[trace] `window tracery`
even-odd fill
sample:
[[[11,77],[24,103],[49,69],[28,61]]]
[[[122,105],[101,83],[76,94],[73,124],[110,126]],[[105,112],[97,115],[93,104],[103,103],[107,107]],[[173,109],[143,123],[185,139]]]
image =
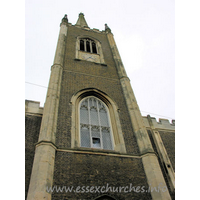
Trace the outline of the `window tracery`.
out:
[[[101,100],[96,98],[96,97],[91,96],[82,100],[80,104],[80,137],[81,147],[96,148],[111,150],[113,150],[113,147],[111,133],[111,128],[109,120],[109,112],[106,106]]]
[[[91,62],[98,63],[102,65],[107,66],[105,63],[102,49],[100,41],[94,38],[90,38],[89,36],[78,36],[76,42],[76,51],[75,56],[76,60],[83,60]]]
[[[97,54],[97,47],[95,41],[89,38],[81,38],[80,41],[80,49],[81,51],[85,51],[91,53]]]

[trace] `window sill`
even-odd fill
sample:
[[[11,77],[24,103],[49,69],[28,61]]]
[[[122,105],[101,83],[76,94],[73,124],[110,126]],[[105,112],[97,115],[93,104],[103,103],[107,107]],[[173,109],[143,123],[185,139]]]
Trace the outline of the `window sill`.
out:
[[[105,153],[110,154],[108,153],[115,154],[121,154],[121,153],[114,150],[99,149],[95,148],[80,147],[76,147],[75,149],[74,147],[74,150],[81,151],[87,151],[88,153],[88,151],[92,152]]]
[[[91,62],[95,64],[100,65],[107,67],[107,64],[103,63],[99,63],[90,61],[87,62]],[[88,60],[78,59],[76,58],[73,60],[78,61],[86,61]]]
[[[100,56],[100,54],[91,52],[89,52],[82,50],[77,50],[84,53],[93,54],[91,55],[96,55]]]

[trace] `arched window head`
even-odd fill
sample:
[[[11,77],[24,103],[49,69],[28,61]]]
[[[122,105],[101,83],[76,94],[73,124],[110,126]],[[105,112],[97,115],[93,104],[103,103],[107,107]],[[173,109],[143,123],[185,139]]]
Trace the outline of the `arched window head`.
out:
[[[76,51],[75,58],[78,60],[82,60],[97,63],[101,64],[105,66],[106,66],[104,59],[103,53],[100,41],[94,38],[89,38],[89,36],[79,36],[77,37],[76,46]]]
[[[97,49],[95,41],[91,39],[87,38],[81,38],[80,41],[80,49],[81,51],[85,51],[91,53],[97,54]]]
[[[104,195],[102,196],[94,199],[97,200],[115,200],[115,199],[107,195]]]
[[[109,111],[106,105],[99,99],[93,96],[91,96],[84,98],[80,103],[80,143],[81,147],[94,148],[113,150],[112,133],[112,129],[110,123],[109,115]]]
[[[88,41],[86,41],[86,50],[87,52],[91,52],[90,47],[90,42]]]
[[[92,49],[93,53],[97,53],[96,43],[94,42],[92,42]]]
[[[80,50],[84,51],[84,40],[80,40]]]
[[[106,150],[111,150],[122,153],[126,153],[126,150],[123,133],[122,132],[120,119],[117,105],[108,95],[101,91],[97,89],[93,88],[86,88],[75,93],[72,97],[70,102],[72,106],[72,113],[71,120],[72,118],[71,135],[71,148],[84,148],[82,147],[91,148],[95,148],[100,150],[108,149]]]

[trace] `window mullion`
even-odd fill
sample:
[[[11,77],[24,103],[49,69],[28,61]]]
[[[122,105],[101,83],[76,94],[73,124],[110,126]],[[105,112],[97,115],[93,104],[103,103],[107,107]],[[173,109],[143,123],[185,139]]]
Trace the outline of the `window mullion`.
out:
[[[92,146],[92,139],[91,126],[91,120],[90,111],[89,98],[88,99],[88,107],[89,121],[89,126],[90,140],[90,149]]]
[[[90,50],[92,54],[93,52],[92,45],[92,41],[90,39]]]
[[[112,130],[110,118],[108,107],[106,107],[107,115],[108,122],[109,130],[110,137],[111,141],[111,147],[112,151],[114,147],[113,138],[113,137],[111,133],[112,133]]]
[[[98,54],[98,44],[95,42],[96,53]]]
[[[103,142],[101,128],[100,118],[99,109],[99,104],[98,106],[99,101],[97,99],[97,109],[98,119],[99,127],[100,135],[100,139],[101,149],[103,149]]]
[[[84,39],[84,51],[88,51],[85,49],[87,48],[86,45],[86,39]]]

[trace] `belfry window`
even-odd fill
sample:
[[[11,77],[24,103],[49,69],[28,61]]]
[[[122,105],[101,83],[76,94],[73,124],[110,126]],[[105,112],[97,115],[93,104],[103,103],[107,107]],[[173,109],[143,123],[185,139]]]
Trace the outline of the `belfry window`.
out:
[[[91,52],[90,49],[90,42],[88,41],[86,41],[86,50],[87,52]]]
[[[109,112],[107,107],[101,100],[96,98],[96,97],[91,96],[82,100],[80,104],[80,139],[81,147],[96,148],[103,149],[112,150],[113,148],[111,133],[111,128],[109,120]]]
[[[92,40],[88,38],[84,38],[80,40],[80,49],[81,51],[85,51],[91,53],[97,54],[97,49],[95,41]]]
[[[84,41],[82,40],[80,40],[80,50],[84,51]]]
[[[96,45],[93,41],[92,43],[92,49],[93,53],[97,53]]]

